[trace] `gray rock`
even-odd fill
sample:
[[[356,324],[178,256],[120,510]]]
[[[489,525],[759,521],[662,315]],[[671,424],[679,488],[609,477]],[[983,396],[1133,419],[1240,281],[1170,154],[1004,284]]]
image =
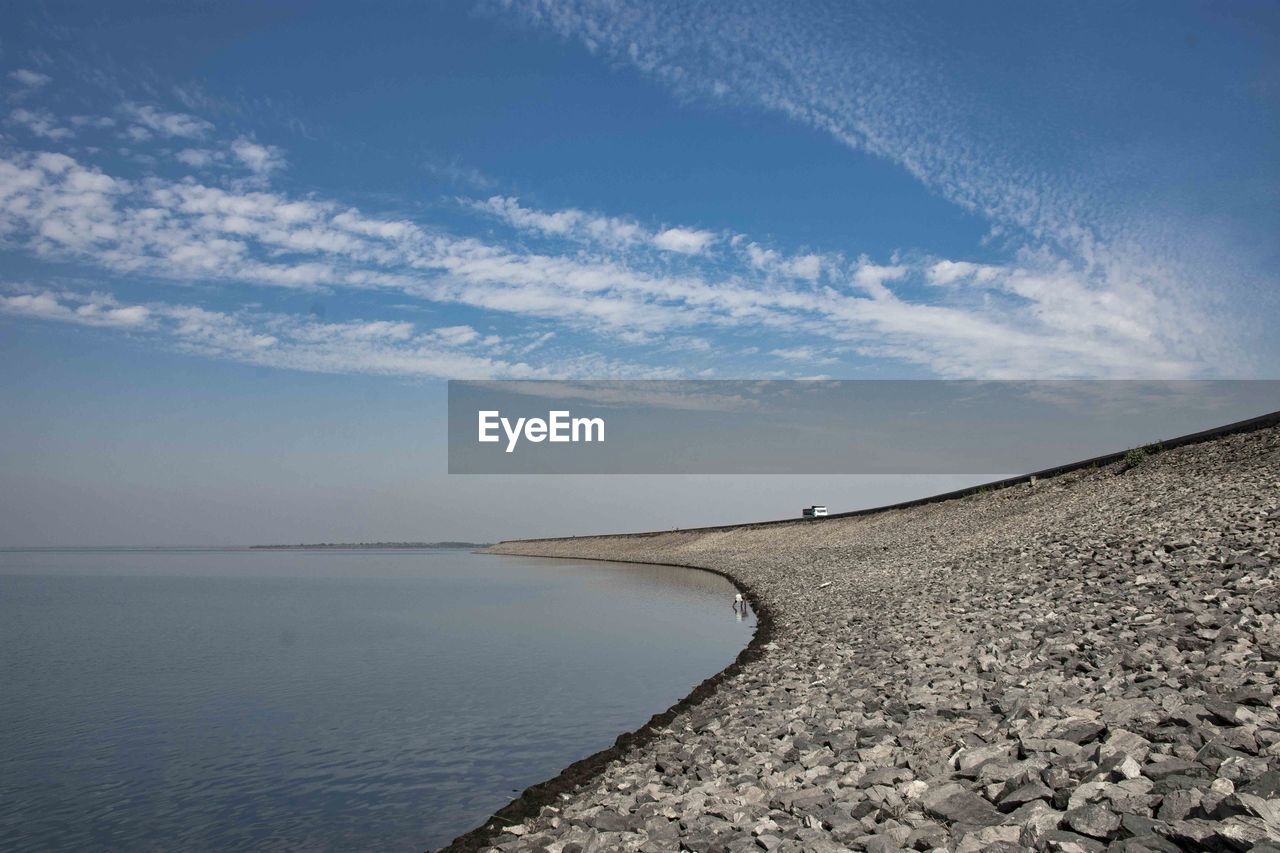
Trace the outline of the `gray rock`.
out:
[[[1203,847],[1216,836],[1219,824],[1213,821],[1198,819],[1189,819],[1168,823],[1161,834],[1181,845],[1196,847]]]
[[[602,832],[625,832],[638,831],[642,826],[641,822],[632,816],[627,816],[609,811],[601,811],[590,819],[590,825]]]
[[[859,782],[859,788],[867,788],[873,785],[893,785],[898,782],[912,779],[914,774],[907,768],[887,767],[874,769],[866,773]]]
[[[970,772],[975,771],[985,763],[1002,759],[1016,754],[1017,746],[1011,742],[1003,742],[966,749],[957,756],[956,761],[958,769],[963,772]]]
[[[1000,796],[997,802],[999,809],[1005,812],[1009,812],[1026,803],[1038,800],[1050,800],[1053,796],[1053,791],[1037,779],[1020,786]]]
[[[913,829],[904,843],[905,848],[923,851],[945,846],[949,841],[950,833],[940,825],[930,822],[925,822]]]
[[[876,835],[864,843],[864,850],[868,853],[897,853],[904,849],[891,838],[884,835]]]
[[[1064,818],[1064,813],[1052,809],[1037,801],[1027,804],[1008,816],[1007,823],[1019,827],[1019,843],[1027,847],[1038,847],[1041,841],[1051,832],[1059,830]]]
[[[979,851],[1018,850],[1019,827],[1013,826],[992,826],[965,833],[961,838],[955,849],[957,853],[981,853]]]
[[[1155,834],[1159,834],[1163,829],[1167,829],[1167,824],[1163,821],[1138,815],[1128,814],[1121,814],[1121,832],[1133,836],[1143,836]]]
[[[1084,744],[1097,739],[1106,732],[1106,725],[1100,722],[1085,720],[1073,720],[1060,727],[1053,730],[1052,737],[1076,744]]]
[[[1280,771],[1268,771],[1243,785],[1237,786],[1236,792],[1250,794],[1268,800],[1280,799]]]
[[[990,803],[979,795],[965,791],[956,793],[940,801],[926,805],[926,811],[935,817],[943,819],[951,823],[975,827],[983,827],[1001,823],[1005,817]]]
[[[1210,717],[1217,723],[1233,726],[1240,725],[1242,721],[1240,714],[1242,707],[1234,703],[1217,700],[1204,700],[1204,705]]]
[[[1264,840],[1280,841],[1280,829],[1268,824],[1258,817],[1240,816],[1231,816],[1217,826],[1216,837],[1228,846],[1237,850],[1247,850],[1256,849],[1255,845]]]
[[[1145,761],[1151,750],[1152,745],[1147,739],[1131,731],[1121,728],[1112,728],[1105,739],[1100,751],[1104,757],[1109,754],[1122,753],[1133,757],[1136,761],[1141,762]]]
[[[1175,821],[1187,818],[1193,810],[1200,806],[1203,798],[1200,791],[1193,789],[1172,791],[1165,796],[1157,815],[1160,820],[1167,821]]]
[[[1152,762],[1143,767],[1143,775],[1158,780],[1173,775],[1209,775],[1208,768],[1194,761],[1176,758]]]
[[[957,782],[952,781],[932,786],[921,796],[920,801],[923,807],[927,810],[956,794],[966,792],[968,788]]]
[[[1243,754],[1226,757],[1217,765],[1216,769],[1219,777],[1235,782],[1244,782],[1255,779],[1267,772],[1267,762],[1263,759]]]
[[[1118,780],[1139,778],[1142,774],[1142,769],[1138,760],[1132,756],[1125,753],[1120,753],[1115,756],[1117,760],[1111,765],[1110,769],[1114,778]]]
[[[1122,850],[1239,849],[1253,840],[1280,794],[1280,701],[1280,429],[1272,427],[1160,453],[1119,477],[1113,465],[1040,480],[1036,489],[1007,489],[922,506],[806,524],[508,543],[496,551],[693,565],[724,571],[752,592],[770,632],[736,670],[642,745],[622,755],[501,841],[502,850],[742,850],[795,851],[844,849],[871,842],[917,848],[973,846],[1096,850],[1106,843],[1077,829],[1051,806],[1071,807],[1072,820]]]
[[[1107,846],[1098,840],[1067,831],[1059,830],[1047,833],[1038,848],[1055,853],[1103,853]]]
[[[1121,817],[1104,804],[1096,803],[1069,810],[1066,814],[1065,819],[1066,824],[1077,832],[1094,838],[1107,839],[1121,827]]]
[[[1108,853],[1181,853],[1183,849],[1171,841],[1158,835],[1152,834],[1147,834],[1114,842],[1107,847]]]

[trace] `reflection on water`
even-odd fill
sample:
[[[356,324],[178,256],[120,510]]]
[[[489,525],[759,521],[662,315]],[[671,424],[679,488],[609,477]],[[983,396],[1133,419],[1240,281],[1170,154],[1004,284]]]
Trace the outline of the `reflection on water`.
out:
[[[474,555],[463,552],[80,551],[0,553],[0,849],[240,849],[264,847],[413,850],[442,844],[478,823],[517,792],[636,727],[730,662],[754,631],[754,617],[730,611],[734,588],[714,574],[676,568]]]

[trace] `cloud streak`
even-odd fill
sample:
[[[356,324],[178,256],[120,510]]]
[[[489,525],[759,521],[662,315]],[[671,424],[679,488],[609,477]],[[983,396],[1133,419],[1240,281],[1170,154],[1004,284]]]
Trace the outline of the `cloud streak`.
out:
[[[73,131],[61,125],[52,114],[44,110],[31,110],[21,108],[11,111],[9,118],[12,123],[20,125],[37,138],[52,141],[58,141],[68,139],[74,135]]]
[[[145,141],[153,135],[169,138],[200,139],[210,133],[214,129],[212,124],[198,117],[189,114],[165,111],[153,105],[128,102],[121,106],[120,111],[124,118],[131,123],[132,137],[137,141]]]
[[[87,297],[75,297],[64,299],[49,291],[34,293],[0,294],[0,313],[23,317],[71,323],[79,325],[131,329],[145,326],[151,317],[151,310],[144,306],[119,306],[114,299],[100,294],[93,294]]]
[[[436,379],[453,378],[553,378],[555,371],[507,356],[526,349],[528,343],[480,335],[465,325],[421,330],[406,322],[366,321],[327,323],[311,318],[263,312],[224,312],[184,303],[123,304],[107,293],[82,294],[44,290],[0,295],[0,315],[93,327],[126,330],[137,337],[158,342],[191,354],[260,366],[325,373],[364,374]],[[582,376],[627,375],[638,377],[662,376],[661,372],[587,356],[571,360]]]
[[[284,168],[286,163],[282,150],[276,146],[259,144],[241,136],[232,143],[231,150],[234,155],[242,164],[256,175],[264,176]]]
[[[549,29],[611,62],[629,65],[662,82],[680,97],[761,108],[827,134],[850,148],[892,161],[934,192],[989,220],[1000,240],[1024,258],[1034,254],[1048,267],[1069,266],[1075,284],[1095,292],[1094,302],[1126,323],[1145,323],[1188,357],[1249,372],[1252,358],[1236,343],[1246,328],[1241,319],[1213,309],[1216,298],[1243,276],[1228,250],[1218,245],[1218,258],[1188,247],[1203,247],[1205,236],[1173,216],[1135,215],[1109,192],[1105,182],[1079,170],[1059,173],[1045,167],[1046,141],[1038,138],[1026,152],[988,103],[952,86],[954,46],[919,42],[919,30],[895,7],[822,3],[797,8],[754,2],[732,5],[575,0],[504,0],[486,4],[493,12]],[[1269,299],[1266,288],[1245,298]]]
[[[632,372],[681,373],[681,352],[741,351],[734,337],[768,335],[759,368],[805,375],[852,357],[888,359],[937,375],[956,377],[1136,376],[1165,377],[1212,373],[1214,365],[1171,344],[1149,294],[1138,291],[1123,298],[1052,253],[1027,249],[999,266],[929,256],[886,264],[836,251],[790,253],[741,234],[577,209],[542,210],[505,196],[463,201],[463,208],[502,227],[501,233],[472,238],[427,222],[377,216],[315,193],[299,198],[272,188],[272,175],[285,163],[283,150],[242,136],[223,141],[204,119],[129,102],[120,112],[166,140],[203,139],[201,148],[179,148],[178,163],[202,171],[239,162],[252,178],[112,174],[84,156],[52,150],[0,151],[0,247],[40,259],[74,263],[122,279],[212,285],[246,303],[256,288],[392,294],[411,305],[458,308],[496,323],[513,322],[530,327],[522,342],[489,342],[493,336],[456,323],[410,337],[401,317],[370,319],[361,338],[351,328],[228,312],[160,301],[132,306],[30,293],[7,297],[5,312],[12,316],[140,331],[212,357],[327,371],[347,370],[434,376],[465,369],[468,375],[597,375],[601,364]],[[542,352],[530,342],[555,334],[564,343],[558,352]],[[657,337],[698,342],[698,347],[654,348]],[[727,372],[739,369],[733,360],[703,357]],[[371,340],[374,329],[396,330],[402,337]],[[529,347],[519,359],[494,347]],[[628,346],[635,358],[616,361]]]
[[[704,255],[719,237],[714,231],[687,227],[668,227],[653,231],[630,219],[587,212],[574,208],[548,212],[522,206],[517,198],[494,196],[483,202],[469,203],[473,209],[495,216],[517,229],[541,233],[546,236],[572,239],[618,249],[624,249],[644,246],[686,255]]]
[[[29,69],[21,68],[23,69],[16,69],[8,73],[7,77],[21,87],[28,89],[34,89],[42,87],[50,83],[52,79],[49,75]]]

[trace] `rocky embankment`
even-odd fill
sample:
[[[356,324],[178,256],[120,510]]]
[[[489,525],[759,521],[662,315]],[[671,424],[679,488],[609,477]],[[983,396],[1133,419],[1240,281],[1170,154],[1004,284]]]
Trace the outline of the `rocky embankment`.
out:
[[[504,543],[497,552],[642,561],[710,567],[738,580],[771,622],[771,635],[755,656],[580,785],[484,842],[500,850],[605,851],[1056,850],[1280,850],[1280,430],[1271,428],[1159,453],[1132,467],[1121,463],[970,497],[847,519],[710,531]]]

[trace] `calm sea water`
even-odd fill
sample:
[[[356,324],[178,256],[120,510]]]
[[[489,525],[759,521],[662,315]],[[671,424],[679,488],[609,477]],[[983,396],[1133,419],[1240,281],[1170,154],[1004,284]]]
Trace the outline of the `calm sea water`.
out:
[[[667,707],[733,659],[755,628],[731,611],[732,586],[711,574],[672,568],[476,555],[465,552],[78,551],[74,552],[0,552],[0,849],[228,849],[415,850],[438,846],[478,824],[521,789],[551,776]]]

